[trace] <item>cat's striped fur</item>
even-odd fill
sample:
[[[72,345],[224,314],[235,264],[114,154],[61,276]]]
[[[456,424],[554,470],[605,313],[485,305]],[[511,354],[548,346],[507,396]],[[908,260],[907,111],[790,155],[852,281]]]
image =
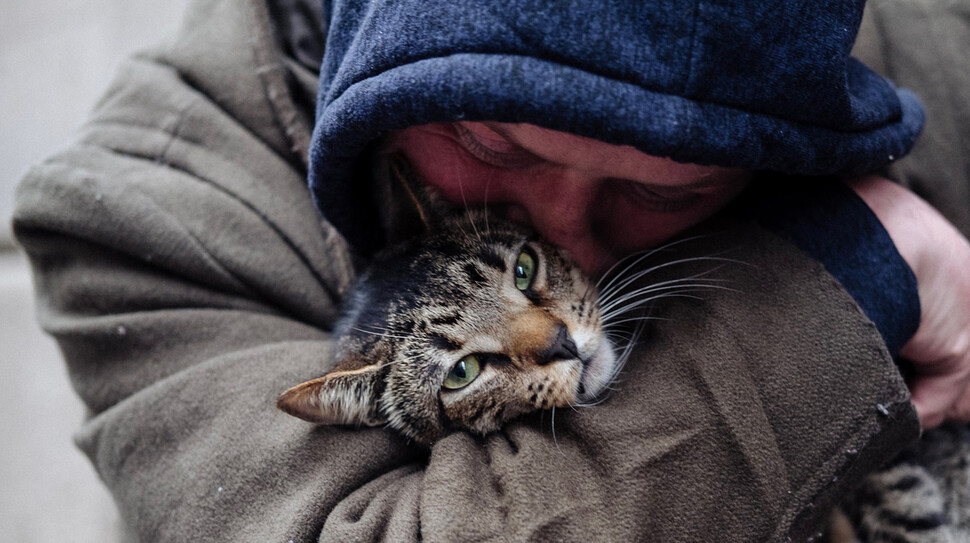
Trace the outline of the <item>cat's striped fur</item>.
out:
[[[942,427],[925,432],[920,441],[883,468],[867,476],[862,485],[844,499],[830,538],[831,543],[970,543],[970,424],[949,423]]]
[[[487,220],[483,211],[467,211],[442,218],[429,233],[396,245],[378,255],[358,282],[336,334],[336,367],[330,374],[295,387],[281,397],[279,404],[287,412],[315,422],[376,425],[385,424],[422,443],[430,443],[456,428],[484,434],[527,412],[588,402],[604,391],[618,371],[618,358],[603,328],[594,284],[556,248],[535,236],[528,228],[507,221]],[[461,389],[442,387],[452,368],[471,354],[480,362],[480,374]],[[516,266],[524,254],[536,265],[528,289],[516,284]]]

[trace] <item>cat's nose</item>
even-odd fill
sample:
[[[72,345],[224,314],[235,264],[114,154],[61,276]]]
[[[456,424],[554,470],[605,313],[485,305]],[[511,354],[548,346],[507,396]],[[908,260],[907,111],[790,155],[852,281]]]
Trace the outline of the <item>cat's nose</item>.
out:
[[[569,360],[579,358],[578,350],[575,343],[569,335],[567,328],[564,324],[560,324],[557,329],[555,338],[550,346],[541,353],[540,352],[538,362],[543,365],[558,360]]]

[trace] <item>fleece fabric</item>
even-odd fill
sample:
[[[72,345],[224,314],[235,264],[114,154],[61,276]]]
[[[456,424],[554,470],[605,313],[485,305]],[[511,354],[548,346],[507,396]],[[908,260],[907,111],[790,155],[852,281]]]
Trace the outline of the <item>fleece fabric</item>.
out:
[[[616,144],[631,145],[647,153],[680,161],[809,175],[871,172],[906,154],[923,125],[923,111],[914,95],[895,86],[848,56],[862,17],[864,0],[784,1],[689,0],[550,2],[542,0],[440,0],[335,0],[323,2],[328,31],[311,153],[310,185],[324,215],[356,246],[366,246],[368,230],[355,225],[347,201],[365,204],[366,194],[352,172],[366,145],[387,131],[438,121],[479,120],[527,122]]]
[[[316,427],[274,409],[280,391],[332,368],[330,331],[353,276],[349,246],[332,224],[320,221],[305,184],[315,76],[282,52],[266,4],[258,0],[194,0],[178,35],[167,47],[128,60],[73,146],[31,170],[18,191],[14,230],[33,264],[40,322],[61,346],[75,388],[92,413],[75,438],[113,494],[129,531],[140,541],[700,541],[804,541],[819,531],[829,505],[870,470],[917,437],[918,427],[904,384],[876,328],[835,278],[795,246],[741,216],[708,226],[714,234],[679,249],[674,258],[708,255],[729,245],[740,264],[717,271],[733,288],[658,306],[659,319],[633,354],[612,398],[596,408],[536,415],[485,437],[455,434],[426,451],[382,429]],[[697,260],[676,269],[678,275],[707,271]]]

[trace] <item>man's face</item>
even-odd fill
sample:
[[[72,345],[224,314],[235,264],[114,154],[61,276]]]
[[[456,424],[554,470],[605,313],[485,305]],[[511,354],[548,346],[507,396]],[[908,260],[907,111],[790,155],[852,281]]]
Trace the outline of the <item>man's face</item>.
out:
[[[657,245],[720,210],[744,188],[751,176],[747,171],[730,168],[677,163],[668,159],[650,156],[628,146],[619,146],[532,125],[488,122],[464,122],[423,125],[399,131],[390,139],[390,149],[403,151],[423,179],[438,188],[445,198],[459,205],[487,204],[492,212],[532,225],[543,237],[567,251],[588,274],[595,275],[625,255]]]

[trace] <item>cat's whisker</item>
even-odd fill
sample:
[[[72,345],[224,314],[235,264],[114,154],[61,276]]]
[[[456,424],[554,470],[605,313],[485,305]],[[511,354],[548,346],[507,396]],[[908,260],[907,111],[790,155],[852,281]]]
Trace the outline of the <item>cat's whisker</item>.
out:
[[[691,262],[704,261],[712,261],[722,263],[710,268],[686,277],[702,277],[710,275],[719,270],[725,265],[725,259],[714,256],[704,256],[702,257],[693,257],[686,259],[681,259],[654,266],[648,269],[639,271],[627,278],[626,284],[637,281],[649,274],[657,270],[667,267]],[[619,289],[625,288],[625,286],[618,286]],[[725,281],[723,278],[718,280]]]
[[[638,271],[629,276],[621,275],[614,278],[600,291],[601,299],[608,299],[631,284],[656,271],[672,266],[694,262],[710,261],[726,263],[744,263],[741,261],[715,256],[705,256],[701,257],[694,257],[666,262],[646,269]],[[717,266],[709,270],[704,271],[694,275],[693,277],[700,277],[714,272],[721,268],[721,266]]]
[[[486,235],[489,236],[491,235],[490,228],[488,212],[488,196],[490,185],[494,175],[490,171],[485,184],[483,200],[482,204],[483,208]]]
[[[556,408],[554,405],[551,409],[551,424],[552,436],[558,452],[565,457],[565,453],[561,449],[559,445],[556,433],[555,422],[555,416]]]
[[[674,284],[658,288],[650,287],[639,290],[611,301],[611,302],[600,309],[603,315],[603,319],[606,320],[611,316],[624,313],[630,309],[637,307],[656,298],[653,294],[665,292],[672,294],[691,292],[698,292],[704,290],[724,290],[732,292],[739,292],[729,287],[699,283],[689,283],[687,284]],[[622,306],[625,309],[619,310],[615,309]]]
[[[392,333],[392,334],[398,331],[392,328],[373,325],[371,325],[369,330],[360,328],[354,328],[356,329],[365,332],[373,333],[374,330],[381,332]]]
[[[682,243],[698,239],[703,236],[697,236],[674,241],[646,251],[634,253],[626,256],[616,262],[602,274],[596,284],[598,289],[601,282],[612,275],[614,271],[618,266],[625,265],[626,267],[621,271],[617,273],[614,277],[622,277],[634,267],[647,258],[661,251]]]
[[[698,300],[703,300],[703,297],[690,294],[694,290],[686,290],[656,295],[643,300],[636,300],[611,311],[611,316],[621,315],[630,311],[638,308],[645,303],[656,300],[671,298],[684,298]]]
[[[689,283],[696,284],[714,285],[724,283],[728,283],[729,281],[720,279],[703,277],[704,274],[696,274],[696,275],[662,281],[634,287],[633,289],[626,289],[615,292],[610,297],[601,299],[599,302],[601,307],[608,302],[618,296],[622,296],[633,292],[637,292],[646,289],[680,285]]]
[[[628,334],[615,332],[607,333],[608,338],[618,337],[625,340],[625,344],[616,354],[616,362],[610,374],[607,379],[607,385],[602,388],[607,391],[615,392],[619,383],[621,374],[645,326],[641,321]],[[608,399],[609,394],[602,394],[597,398],[590,402],[579,402],[572,407],[576,408],[581,408],[597,406],[604,402]]]
[[[577,403],[574,407],[581,408],[585,408],[597,406],[605,402],[608,398],[608,394],[603,394],[595,400],[591,402],[587,402]]]
[[[601,294],[600,300],[607,300],[620,293],[624,292],[629,285],[638,281],[656,269],[655,267],[649,269],[640,271],[629,277],[624,279],[622,284],[615,284],[608,290]],[[693,275],[664,281],[651,283],[650,287],[660,285],[693,280],[701,280],[713,282],[729,282],[725,279],[711,278],[704,277],[720,270],[723,266],[722,264],[711,269],[697,273]]]
[[[632,332],[630,341],[625,348],[621,359],[624,364],[631,353],[636,343],[646,327],[645,322],[647,318],[639,320],[637,326]]]
[[[638,333],[635,329],[631,330],[629,326],[620,326],[625,322],[629,321],[630,322],[644,320],[665,320],[657,317],[645,317],[625,319],[622,321],[616,322],[604,327],[604,334],[609,338],[616,338],[628,342],[632,341],[638,337]]]
[[[369,330],[363,328],[355,327],[354,326],[353,330],[363,333],[380,337],[398,339],[410,339],[409,336],[404,336],[392,334],[385,332]]]
[[[648,306],[655,300],[668,298],[670,295],[689,294],[694,294],[702,292],[704,288],[694,288],[676,287],[678,288],[665,289],[642,293],[614,301],[609,308],[603,311],[603,316],[601,320],[604,322],[610,322],[615,318],[619,316],[624,315],[634,310],[644,309]]]
[[[603,309],[604,315],[615,315],[617,312],[615,308],[620,305],[636,300],[643,302],[647,302],[651,299],[649,295],[660,293],[679,292],[696,292],[716,290],[721,290],[731,292],[740,292],[736,289],[719,285],[713,285],[702,283],[684,283],[665,286],[667,287],[643,289],[612,301],[607,308]]]
[[[689,242],[709,237],[714,234],[702,234],[672,241],[665,244],[646,251],[634,253],[626,256],[614,263],[605,273],[601,274],[595,286],[599,288],[601,282],[611,276],[615,279],[623,277],[633,268],[645,259],[662,251],[668,250],[678,245]],[[625,265],[624,269],[614,275],[613,272],[619,265]],[[609,288],[606,285],[604,289]]]
[[[637,317],[630,317],[623,319],[612,321],[610,321],[609,325],[604,325],[604,330],[606,330],[614,327],[618,327],[629,322],[650,321],[672,321],[672,319],[658,317],[641,316]],[[610,335],[619,335],[621,332],[610,332]],[[626,339],[625,335],[620,338]]]
[[[700,261],[710,261],[748,265],[746,262],[719,256],[730,251],[724,251],[711,255],[699,257],[694,257],[669,261],[649,268],[632,273],[629,273],[630,269],[640,261],[635,262],[629,266],[621,273],[612,276],[609,281],[601,290],[601,296],[608,297],[614,293],[625,288],[630,284],[657,270],[676,265]],[[709,270],[694,275],[697,277],[706,275],[718,270],[722,266],[718,266]],[[600,278],[600,283],[606,278]]]
[[[605,331],[604,334],[609,338],[615,338],[620,339],[626,341],[630,341],[633,336],[625,331]],[[603,330],[606,330],[605,326]]]
[[[600,310],[603,312],[608,312],[611,306],[636,296],[651,292],[656,292],[673,288],[688,287],[702,287],[719,288],[715,283],[722,282],[714,279],[684,278],[682,279],[672,280],[641,287],[631,291],[625,291],[608,300],[604,300],[600,302]]]
[[[641,319],[631,333],[631,336],[617,358],[617,362],[608,380],[609,384],[606,388],[610,390],[615,390],[615,385],[619,384],[619,377],[634,349],[640,336],[645,328],[645,323]]]
[[[613,289],[614,281],[625,279],[630,271],[644,260],[650,257],[659,249],[657,249],[641,253],[635,253],[620,260],[609,268],[607,272],[600,276],[595,285],[601,296],[609,292]],[[613,271],[618,265],[628,260],[633,260],[622,270],[614,275]],[[607,281],[606,285],[602,285],[603,281]]]
[[[465,213],[468,220],[466,221],[471,225],[476,237],[480,242],[484,243],[481,235],[476,226],[472,216],[471,211],[466,198],[461,177],[459,175],[458,181],[459,188]]]

